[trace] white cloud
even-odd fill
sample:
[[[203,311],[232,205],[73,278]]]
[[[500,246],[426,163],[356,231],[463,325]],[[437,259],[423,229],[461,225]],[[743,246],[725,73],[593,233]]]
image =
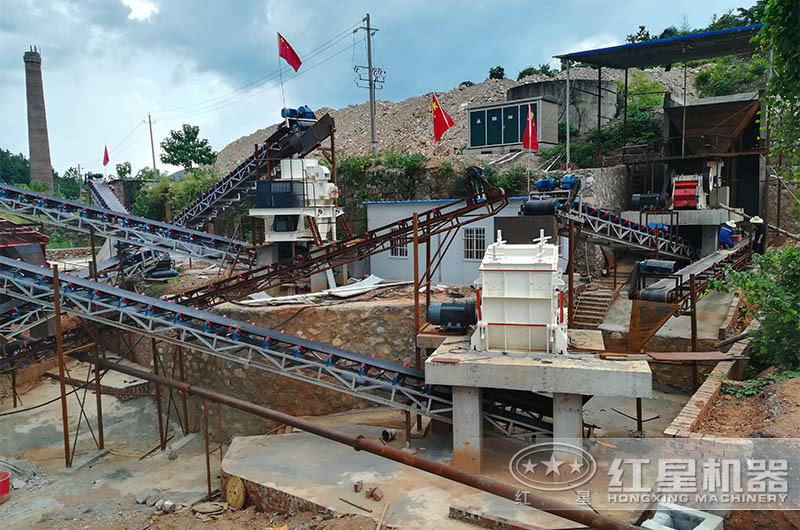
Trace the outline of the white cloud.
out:
[[[131,10],[128,18],[132,20],[148,20],[153,14],[157,14],[159,10],[157,3],[150,0],[121,0],[123,4]]]

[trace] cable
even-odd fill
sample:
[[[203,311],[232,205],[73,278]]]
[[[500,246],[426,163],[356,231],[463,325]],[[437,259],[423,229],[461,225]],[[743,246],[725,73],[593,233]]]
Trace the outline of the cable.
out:
[[[109,153],[113,153],[119,148],[136,132],[139,127],[143,125],[143,121],[138,121],[137,125],[133,128],[127,136],[115,146],[109,149]]]
[[[213,107],[196,111],[161,118],[162,121],[167,120],[183,119],[219,110],[243,101],[266,91],[277,86],[274,82],[260,88],[259,90],[243,96]],[[352,45],[347,45],[346,47],[321,61],[304,69],[296,74],[284,80],[284,82],[290,81],[318,67],[347,51],[349,51]]]
[[[162,121],[189,117],[218,110],[260,94],[278,85],[274,81],[261,86],[258,90],[247,93],[243,93],[213,105],[193,111],[162,117]],[[311,66],[308,66],[302,71],[287,79],[287,81],[301,75],[341,53],[340,51],[329,57],[321,62]],[[341,39],[332,44],[338,43]],[[342,51],[347,51],[348,47]],[[277,76],[271,76],[274,78]]]
[[[190,109],[197,107],[213,107],[218,103],[224,103],[228,100],[237,98],[253,90],[256,86],[272,80],[278,77],[280,73],[277,69],[272,72],[240,87],[224,94],[215,97],[208,100],[170,109],[161,109],[154,112],[160,115],[164,113],[170,113]],[[359,23],[355,23],[338,34],[319,45],[302,57],[304,63],[323,53],[348,36],[346,35]],[[181,113],[177,115],[167,116],[162,116],[162,119],[169,119],[178,117]]]
[[[160,113],[178,111],[204,105],[214,101],[219,100],[243,91],[246,92],[252,87],[274,77],[279,74],[278,70],[274,70],[273,72],[231,91],[202,102],[199,102],[185,106],[168,109],[161,109],[155,112]],[[319,50],[335,39],[348,32],[360,23],[360,22],[351,26],[335,36],[310,51],[303,58],[304,61],[310,58]]]

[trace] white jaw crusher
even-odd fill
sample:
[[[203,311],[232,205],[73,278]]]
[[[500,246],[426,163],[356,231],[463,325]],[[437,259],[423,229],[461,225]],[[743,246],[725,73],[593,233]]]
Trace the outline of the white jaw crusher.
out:
[[[558,269],[559,247],[550,243],[542,230],[532,244],[507,244],[498,230],[497,241],[488,247],[480,266],[481,285],[478,303],[478,325],[471,339],[471,347],[476,350],[491,351],[566,354],[568,345],[567,324],[568,310],[565,306],[565,284]]]

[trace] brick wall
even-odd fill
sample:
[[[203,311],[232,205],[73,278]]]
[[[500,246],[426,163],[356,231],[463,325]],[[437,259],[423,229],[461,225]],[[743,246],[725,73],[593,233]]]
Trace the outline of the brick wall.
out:
[[[711,439],[716,437],[692,432],[706,416],[717,399],[719,395],[723,377],[732,377],[737,372],[741,370],[741,361],[720,361],[707,378],[664,432],[664,437],[679,438],[696,438]],[[742,356],[750,343],[749,339],[735,343],[727,353],[732,356]]]

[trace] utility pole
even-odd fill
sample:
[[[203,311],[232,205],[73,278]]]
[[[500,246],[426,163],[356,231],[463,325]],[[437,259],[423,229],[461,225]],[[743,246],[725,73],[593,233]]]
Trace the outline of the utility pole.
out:
[[[370,24],[370,16],[367,12],[365,19],[367,38],[368,73],[370,108],[371,142],[371,150],[372,154],[377,154],[378,150],[377,141],[376,120],[375,89],[375,84],[372,59],[372,34]]]
[[[363,20],[366,25],[354,30],[362,29],[366,30],[367,47],[367,75],[365,80],[362,71],[366,68],[362,66],[357,66],[353,69],[359,74],[359,81],[366,81],[369,92],[369,96],[371,143],[371,153],[376,155],[378,151],[375,92],[377,85],[385,82],[385,72],[379,68],[373,68],[372,36],[379,30],[371,27],[370,15],[367,13]]]
[[[156,169],[156,161],[154,149],[154,145],[152,127],[152,123],[151,117],[148,111],[148,117],[147,122],[149,126],[150,137],[151,149],[153,168],[154,172]]]

